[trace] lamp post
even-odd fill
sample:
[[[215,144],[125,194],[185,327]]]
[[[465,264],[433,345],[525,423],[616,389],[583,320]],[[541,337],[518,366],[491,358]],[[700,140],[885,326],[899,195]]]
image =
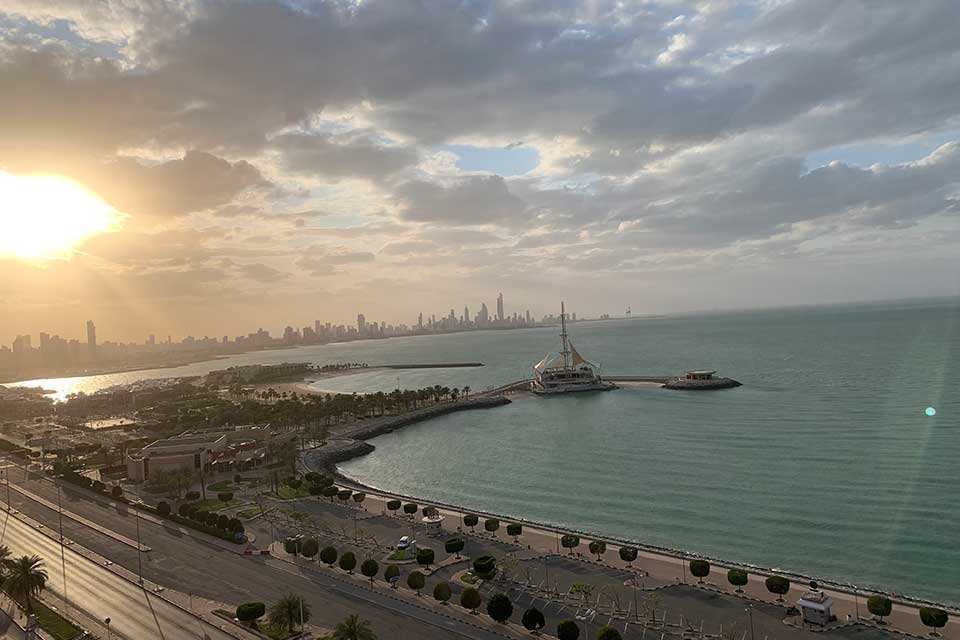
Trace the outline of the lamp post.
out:
[[[67,590],[67,578],[65,560],[65,550],[63,530],[61,486],[59,482],[56,483],[58,494],[58,514],[59,536],[61,551],[61,558],[63,581],[63,600],[65,609],[69,616],[69,608]]]
[[[141,587],[144,584],[142,570],[142,545],[140,537],[139,513],[138,509],[134,509],[136,524],[137,541],[138,561],[138,580]]]
[[[751,640],[755,640],[754,626],[752,617],[753,605],[751,604],[745,609],[748,614],[750,624]]]
[[[106,627],[107,633],[107,640],[111,640],[112,637],[110,628],[111,618],[109,617],[104,618],[104,623]]]

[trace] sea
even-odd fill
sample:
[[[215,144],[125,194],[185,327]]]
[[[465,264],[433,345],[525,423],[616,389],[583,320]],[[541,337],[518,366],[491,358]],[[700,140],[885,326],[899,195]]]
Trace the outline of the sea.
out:
[[[604,375],[670,375],[693,369],[714,369],[743,383],[743,387],[716,391],[672,391],[650,386],[626,386],[614,391],[551,397],[516,397],[508,406],[446,415],[372,440],[374,453],[342,464],[343,473],[372,486],[450,504],[852,584],[960,606],[960,392],[960,298],[697,314],[573,323],[568,330],[580,354],[602,366]],[[53,389],[60,396],[148,378],[191,375],[238,364],[306,361],[321,364],[351,361],[381,364],[481,361],[485,367],[375,371],[317,381],[315,389],[358,392],[441,385],[479,391],[530,376],[531,366],[560,345],[556,326],[530,329],[409,337],[253,353],[171,369],[19,383]]]

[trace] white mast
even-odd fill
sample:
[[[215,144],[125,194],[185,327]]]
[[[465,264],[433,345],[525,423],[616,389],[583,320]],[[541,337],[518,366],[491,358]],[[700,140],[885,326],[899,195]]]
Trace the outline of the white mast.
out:
[[[569,369],[569,354],[570,354],[568,342],[568,337],[566,329],[565,310],[564,302],[562,300],[561,305],[561,312],[560,316],[561,320],[561,334],[563,351],[562,352],[565,371]]]

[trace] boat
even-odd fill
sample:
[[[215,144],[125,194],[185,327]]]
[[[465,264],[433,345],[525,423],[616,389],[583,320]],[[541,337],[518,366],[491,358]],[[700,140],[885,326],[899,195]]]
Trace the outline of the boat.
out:
[[[720,377],[716,377],[716,371],[707,370],[687,371],[684,376],[678,377],[670,380],[663,385],[664,388],[678,390],[706,390],[732,388],[742,386],[740,382],[730,378]]]
[[[593,391],[605,391],[617,388],[614,384],[603,380],[599,372],[601,368],[582,357],[569,339],[566,327],[565,303],[561,302],[561,332],[562,350],[558,353],[549,353],[533,367],[535,375],[530,387],[532,392],[542,395],[550,395],[574,392]]]

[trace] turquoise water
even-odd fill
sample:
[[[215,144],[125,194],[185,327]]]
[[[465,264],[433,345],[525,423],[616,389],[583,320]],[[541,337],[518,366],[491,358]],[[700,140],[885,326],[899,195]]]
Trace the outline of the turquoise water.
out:
[[[960,548],[956,543],[960,522],[960,397],[960,300],[830,307],[574,324],[570,331],[579,350],[612,374],[669,374],[692,368],[714,368],[745,383],[738,389],[702,393],[640,388],[556,398],[526,398],[501,408],[450,415],[376,439],[377,452],[343,465],[344,472],[373,485],[427,498],[677,548],[960,604]],[[319,381],[316,388],[350,392],[438,384],[481,389],[526,377],[530,366],[558,344],[554,328],[370,341],[250,354],[178,368],[45,382],[63,392],[95,389],[140,378],[198,374],[236,364],[285,361],[394,363],[480,360],[484,368],[371,372]]]

